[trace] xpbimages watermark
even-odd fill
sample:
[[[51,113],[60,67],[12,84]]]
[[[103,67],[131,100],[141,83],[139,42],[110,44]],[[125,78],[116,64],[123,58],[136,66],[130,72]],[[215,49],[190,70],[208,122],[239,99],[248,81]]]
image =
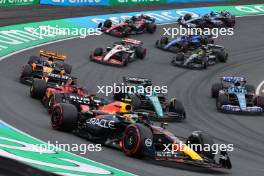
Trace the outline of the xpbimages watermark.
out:
[[[34,29],[33,33],[34,35],[38,35],[39,37],[46,36],[74,36],[82,38],[84,38],[88,36],[97,35],[101,35],[102,33],[99,28],[80,28],[70,27],[64,28],[66,27],[60,27],[57,25],[54,26],[48,25],[44,26],[39,26],[38,28]]]
[[[64,144],[60,143],[57,141],[54,142],[56,143],[51,143],[49,140],[47,143],[32,145],[33,150],[37,151],[41,154],[45,153],[49,153],[49,151],[54,151],[58,152],[61,151],[73,152],[77,152],[83,155],[84,155],[88,152],[98,152],[102,151],[102,148],[101,144]]]
[[[162,34],[165,36],[169,36],[172,38],[174,38],[179,35],[199,35],[212,36],[212,38],[218,38],[220,34],[220,36],[229,36],[234,35],[234,29],[232,28],[187,28],[180,25],[179,27],[167,28],[163,28],[164,33]]]
[[[136,85],[138,86],[132,85],[125,85],[124,83],[120,84],[113,83],[115,84],[111,85],[97,86],[98,90],[97,93],[106,94],[104,95],[108,96],[112,94],[124,93],[124,94],[128,93],[133,94],[137,93],[142,94],[146,94],[146,96],[150,96],[154,94],[152,93],[161,94],[167,94],[168,92],[168,87],[166,86],[150,86]]]

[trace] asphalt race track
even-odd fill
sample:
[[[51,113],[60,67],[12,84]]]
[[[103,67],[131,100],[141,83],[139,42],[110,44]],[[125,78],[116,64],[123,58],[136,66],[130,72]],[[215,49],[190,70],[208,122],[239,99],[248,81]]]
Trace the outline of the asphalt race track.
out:
[[[169,97],[175,96],[183,102],[187,112],[187,120],[183,123],[170,123],[168,129],[180,136],[187,136],[194,130],[200,129],[208,132],[217,139],[218,143],[233,143],[235,150],[230,153],[233,166],[232,170],[201,172],[196,171],[190,169],[166,167],[158,165],[145,161],[124,156],[122,152],[104,147],[102,152],[89,152],[84,157],[124,170],[140,175],[148,176],[146,175],[158,176],[163,175],[170,176],[181,175],[186,176],[211,175],[262,176],[264,171],[263,165],[264,161],[263,145],[264,145],[264,116],[252,116],[228,114],[220,113],[216,111],[215,100],[210,97],[210,88],[213,83],[219,80],[219,76],[230,75],[244,76],[248,78],[249,82],[256,86],[263,80],[264,58],[264,39],[263,35],[264,21],[262,16],[257,17],[248,17],[238,18],[235,30],[235,36],[221,37],[215,43],[222,44],[229,50],[229,59],[227,63],[223,64],[219,64],[202,71],[196,70],[188,70],[170,65],[170,59],[174,54],[161,51],[154,48],[154,44],[163,32],[162,27],[171,27],[162,25],[155,35],[145,34],[134,37],[143,40],[144,46],[148,48],[146,59],[137,61],[129,64],[126,68],[119,68],[97,64],[89,61],[88,57],[91,51],[97,47],[105,47],[120,39],[114,37],[105,35],[99,36],[95,36],[84,39],[75,39],[57,43],[23,52],[12,56],[2,61],[0,65],[1,74],[0,77],[0,98],[1,102],[0,111],[0,117],[8,123],[36,137],[46,141],[65,143],[75,143],[80,144],[89,142],[74,135],[56,131],[51,129],[50,122],[48,114],[39,101],[30,98],[29,93],[29,87],[19,83],[18,79],[22,65],[27,61],[30,55],[36,54],[42,48],[57,52],[64,53],[69,57],[68,62],[73,65],[73,75],[78,76],[80,84],[86,86],[89,90],[98,91],[96,85],[111,85],[115,82],[121,81],[123,76],[134,76],[147,77],[153,79],[155,85],[167,85],[169,89]]]

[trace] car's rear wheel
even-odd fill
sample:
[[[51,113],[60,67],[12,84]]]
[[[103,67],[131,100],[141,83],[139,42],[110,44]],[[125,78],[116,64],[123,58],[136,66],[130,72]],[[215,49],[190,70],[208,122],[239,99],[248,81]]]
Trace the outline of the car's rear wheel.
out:
[[[72,131],[75,127],[76,129],[78,114],[77,108],[73,105],[72,104],[60,103],[61,104],[56,104],[53,108],[51,116],[51,124],[53,129],[64,131]]]
[[[141,59],[144,59],[146,55],[146,48],[138,47],[137,47],[135,51],[136,56]]]
[[[133,110],[135,110],[140,109],[142,104],[140,99],[137,95],[133,94],[129,97],[131,98],[131,103]]]
[[[229,103],[229,99],[227,94],[222,94],[218,95],[218,98],[216,100],[216,106],[218,110],[221,110],[222,105],[228,105]]]
[[[64,63],[63,66],[64,69],[67,74],[71,74],[72,68],[72,66],[68,64]]]
[[[180,101],[175,98],[172,98],[169,103],[169,112],[174,112],[179,114],[182,115],[182,119],[179,120],[184,120],[186,117],[186,113],[183,105]]]
[[[211,88],[211,97],[213,98],[217,98],[220,90],[224,88],[223,87],[222,83],[214,83]]]
[[[21,82],[23,78],[27,77],[31,77],[32,75],[33,70],[32,69],[31,65],[27,64],[22,67],[21,77],[20,75],[21,80]]]
[[[123,53],[122,58],[122,64],[123,66],[127,66],[129,60],[129,56],[130,57],[128,53]]]
[[[41,99],[43,98],[46,92],[47,84],[45,80],[39,79],[34,79],[31,86],[30,90],[30,94],[32,98]]]
[[[142,124],[141,124],[135,123],[137,124],[132,124],[128,126],[127,127],[124,132],[123,134],[122,141],[122,150],[127,156],[134,157],[142,157],[154,151],[153,148],[153,136],[151,130],[147,127]]]
[[[157,27],[156,24],[150,23],[148,24],[147,25],[147,32],[152,33],[154,33],[155,32]]]
[[[214,50],[214,52],[218,61],[221,62],[225,63],[226,62],[228,58],[228,54],[223,50]]]

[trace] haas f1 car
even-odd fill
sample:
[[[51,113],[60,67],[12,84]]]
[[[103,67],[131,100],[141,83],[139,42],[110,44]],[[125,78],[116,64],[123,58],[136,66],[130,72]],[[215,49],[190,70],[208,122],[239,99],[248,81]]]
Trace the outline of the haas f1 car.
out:
[[[155,46],[160,49],[176,53],[181,52],[186,52],[189,50],[193,50],[198,48],[202,46],[202,45],[213,44],[214,44],[214,40],[211,37],[203,35],[181,35],[183,36],[178,36],[174,39],[171,41],[169,41],[168,37],[163,36],[160,40],[157,40]]]
[[[141,15],[139,16],[134,16],[127,20],[121,21],[117,24],[114,24],[112,21],[108,19],[102,23],[99,24],[98,27],[103,32],[114,36],[121,37],[126,37],[130,35],[143,33],[147,32],[149,33],[153,33],[157,30],[156,29],[155,19],[149,16],[145,15]]]
[[[20,77],[20,81],[25,84],[32,84],[33,79],[35,78],[47,80],[50,74],[55,74],[66,75],[71,73],[71,69],[72,69],[71,65],[64,63],[66,56],[61,54],[53,53],[47,51],[41,50],[40,51],[40,57],[35,56],[31,56],[28,61],[27,64],[22,67],[22,71]]]
[[[51,122],[53,129],[64,131],[72,132],[79,136],[88,140],[103,144],[110,147],[121,149],[128,157],[141,157],[150,158],[158,162],[166,161],[177,164],[185,164],[208,168],[222,168],[231,169],[232,165],[229,157],[227,151],[221,151],[219,161],[212,151],[206,151],[198,148],[192,149],[189,145],[194,144],[204,146],[205,144],[209,145],[213,145],[214,143],[213,139],[207,134],[200,131],[195,131],[186,139],[180,139],[166,129],[164,123],[160,126],[155,126],[150,122],[146,113],[123,112],[123,113],[117,111],[113,114],[107,113],[103,110],[90,107],[96,107],[99,102],[93,102],[89,99],[80,99],[72,98],[72,103],[59,103],[54,105],[51,115]],[[107,105],[109,110],[123,107],[116,104]],[[125,105],[125,109],[130,109],[131,107]],[[165,144],[170,150],[165,150]]]
[[[193,51],[190,51],[186,53],[182,52],[176,54],[176,55],[171,61],[172,65],[181,67],[197,69],[206,69],[207,67],[208,66],[213,65],[219,62],[225,63],[226,62],[228,58],[228,54],[223,46],[211,44],[207,44],[209,45],[204,45],[201,47]]]
[[[136,89],[130,90],[126,92],[114,93],[114,99],[119,101],[130,99],[133,110],[139,112],[145,112],[149,113],[151,120],[156,121],[183,121],[186,117],[186,113],[184,108],[181,102],[177,98],[172,98],[168,101],[165,94],[158,93],[153,90],[152,81],[149,79],[143,78],[127,77],[123,77],[123,85],[126,87],[134,86],[132,87]]]
[[[225,10],[219,13],[217,12],[212,12],[208,14],[202,15],[204,16],[194,17],[190,14],[186,14],[183,16],[182,16],[177,20],[179,24],[180,24],[186,27],[195,28],[212,28],[219,27],[217,28],[224,27],[234,27],[235,23],[235,16],[229,12]]]
[[[228,112],[252,113],[260,114],[263,113],[264,103],[264,98],[263,96],[259,96],[255,94],[255,87],[252,85],[246,84],[246,79],[242,77],[223,76],[225,77],[221,77],[221,81],[222,82],[213,84],[211,90],[211,96],[216,99],[216,106],[219,111]]]
[[[90,56],[90,60],[93,61],[100,63],[111,65],[122,66],[127,66],[128,63],[137,59],[144,59],[146,55],[146,49],[142,47],[142,42],[134,39],[126,38],[121,41],[123,42],[117,42],[111,47],[107,47],[105,51],[101,48],[96,48],[92,54]]]

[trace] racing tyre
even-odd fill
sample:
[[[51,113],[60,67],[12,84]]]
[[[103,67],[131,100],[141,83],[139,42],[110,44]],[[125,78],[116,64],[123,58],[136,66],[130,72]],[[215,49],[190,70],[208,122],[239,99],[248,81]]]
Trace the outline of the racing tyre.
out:
[[[140,109],[141,107],[141,101],[139,97],[136,95],[134,94],[130,96],[131,100],[131,104],[133,108],[133,110]]]
[[[227,94],[220,94],[217,99],[216,102],[216,106],[218,110],[221,110],[221,106],[224,105],[228,105],[229,101],[228,96]]]
[[[255,86],[253,85],[245,85],[245,89],[247,90],[247,93],[254,94],[255,92]]]
[[[119,93],[114,93],[113,96],[114,100],[118,101],[122,101],[122,99],[126,98],[126,94],[120,91]],[[118,84],[115,86],[120,87],[120,90],[122,88],[122,84]]]
[[[129,27],[125,27],[121,35],[121,37],[127,37],[129,34],[131,29]]]
[[[190,20],[192,17],[192,15],[188,13],[186,14],[185,14],[183,18],[184,18],[185,21]]]
[[[263,108],[264,110],[264,96],[259,96],[257,97],[256,98],[254,104],[259,107]]]
[[[30,56],[29,61],[28,59],[28,64],[31,65],[32,64],[40,61],[40,58],[37,56]]]
[[[147,25],[147,32],[152,33],[154,33],[155,32],[157,27],[156,28],[156,24],[150,23],[148,24]]]
[[[54,105],[59,104],[57,103],[62,103],[62,95],[57,93],[56,93],[52,95],[51,95],[48,100],[47,107],[49,113],[51,113]]]
[[[136,56],[141,59],[144,59],[146,55],[146,49],[141,47],[137,47],[135,51]]]
[[[27,77],[31,77],[32,73],[32,69],[31,65],[27,64],[23,66],[20,78],[22,79],[23,78]]]
[[[102,56],[103,54],[103,48],[96,48],[94,51],[94,56]]]
[[[129,60],[129,56],[130,57],[128,53],[124,53],[122,56],[122,64],[123,66],[127,66]]]
[[[223,90],[223,85],[220,83],[214,83],[211,88],[211,97],[213,98],[217,98],[219,94],[219,92],[222,88]]]
[[[44,96],[46,92],[47,84],[45,80],[39,79],[34,79],[31,86],[30,90],[30,94],[32,98],[38,99],[42,99]]]
[[[75,127],[76,129],[78,113],[77,108],[73,105],[71,104],[62,103],[55,105],[53,108],[51,116],[51,124],[53,129],[64,131],[72,131]]]
[[[112,21],[108,19],[103,23],[103,26],[106,28],[110,28],[112,25]]]
[[[214,52],[218,61],[221,62],[225,63],[226,62],[228,58],[228,54],[224,51],[220,50],[215,50]]]
[[[197,147],[195,152],[199,153],[197,154],[202,154],[208,158],[210,159],[214,159],[215,156],[214,151],[210,150],[205,151],[201,150],[206,147],[207,149],[209,145],[212,150],[212,147],[215,143],[212,137],[208,134],[201,131],[194,131],[187,139],[186,144],[188,145],[192,144],[194,145],[199,144],[203,147]]]
[[[182,53],[178,53],[175,58],[176,61],[184,61],[184,53],[180,52]]]
[[[64,69],[67,74],[71,74],[72,68],[72,66],[68,64],[64,63],[63,66]]]
[[[169,107],[169,112],[174,112],[182,115],[182,119],[181,120],[185,119],[186,118],[186,114],[183,104],[175,98],[173,98],[170,100]]]
[[[154,156],[151,154],[154,154],[153,139],[153,135],[150,129],[142,124],[135,123],[128,126],[127,127],[124,132],[123,134],[122,141],[122,150],[127,156],[134,157],[143,157],[147,155]]]

